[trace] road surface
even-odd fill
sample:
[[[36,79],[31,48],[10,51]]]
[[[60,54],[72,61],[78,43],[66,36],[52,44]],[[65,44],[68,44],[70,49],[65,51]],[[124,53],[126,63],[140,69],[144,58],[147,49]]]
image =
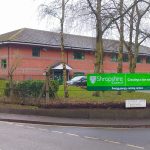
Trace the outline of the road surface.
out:
[[[140,149],[150,150],[150,129],[144,129],[140,128],[132,129],[123,129],[103,128],[99,128],[77,127],[67,127],[57,126],[41,125],[25,124],[9,122],[0,122],[0,150],[142,150]]]

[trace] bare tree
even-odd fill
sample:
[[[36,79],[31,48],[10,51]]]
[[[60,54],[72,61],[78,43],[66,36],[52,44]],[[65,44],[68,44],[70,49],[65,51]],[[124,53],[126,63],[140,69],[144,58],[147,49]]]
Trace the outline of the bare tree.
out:
[[[119,13],[115,13],[119,10],[116,10],[113,4],[114,4],[114,1],[110,0],[106,1],[100,0],[92,1],[94,0],[86,0],[89,6],[91,13],[93,13],[95,19],[96,25],[96,42],[95,59],[95,73],[102,73],[104,72],[103,65],[103,55],[104,51],[103,44],[103,37],[108,28],[110,28],[114,22],[120,19],[121,22],[123,22],[123,18],[126,13],[131,9],[132,9],[132,7],[136,5],[139,1],[136,1],[136,3],[132,3],[124,12],[122,11],[123,7],[123,1],[120,2],[121,6],[120,7],[120,11]],[[120,71],[122,71],[121,66],[122,65],[121,60],[118,67],[119,72]],[[123,42],[123,25],[121,28],[122,32],[120,37]],[[99,96],[99,92],[94,92],[93,96]],[[120,43],[120,51],[124,50],[123,49],[122,43]],[[122,52],[120,52],[120,57],[122,60]],[[124,24],[122,23],[121,23],[122,25]]]
[[[125,20],[124,25],[126,25],[127,30],[126,31],[126,36],[128,35],[128,39],[126,38],[126,41],[124,38],[123,42],[128,52],[129,64],[129,72],[135,72],[137,58],[139,51],[139,46],[149,37],[149,33],[143,32],[140,25],[143,18],[146,13],[148,12],[149,8],[149,3],[145,1],[143,1],[138,4],[137,1],[138,0],[133,0],[134,5],[135,4],[132,8],[125,16]],[[115,23],[121,38],[121,32],[122,34],[120,27],[119,28],[119,23],[116,21]],[[139,15],[139,8],[138,10],[139,5],[143,8],[141,13]],[[126,5],[124,5],[124,11],[129,7]],[[117,6],[115,3],[115,7],[117,8]],[[144,8],[142,7],[145,6]]]
[[[133,53],[132,49],[133,41],[132,43],[133,39],[133,35],[134,19],[134,14],[135,6],[137,5],[134,5],[131,10],[127,13],[129,15],[128,19],[127,19],[129,23],[128,27],[129,31],[129,41],[127,42],[125,41],[124,36],[124,28],[125,22],[124,20],[126,19],[120,18],[120,24],[116,19],[115,24],[117,29],[120,36],[120,45],[121,45],[123,41],[123,43],[125,46],[128,52],[129,64],[129,72],[131,72],[132,68],[132,64],[134,56]],[[121,65],[120,64],[119,66],[120,60],[118,57],[118,67],[120,68],[121,66],[122,64],[121,62]],[[118,9],[118,4],[114,1],[115,8]],[[123,11],[128,7],[125,7],[125,4],[121,6],[123,7],[122,10]],[[122,55],[123,51],[122,52],[118,52]],[[124,18],[127,18],[125,14]],[[116,69],[118,70],[116,71],[120,70],[120,69]],[[122,46],[124,45],[120,46],[123,48]],[[121,56],[117,56],[119,57]]]
[[[87,19],[88,18],[92,19],[95,24],[96,37],[96,41],[95,60],[95,68],[94,72],[97,73],[102,73],[104,72],[103,65],[103,55],[104,51],[103,44],[103,37],[106,32],[114,23],[116,21],[120,19],[126,14],[136,5],[143,0],[137,0],[132,3],[122,12],[118,13],[116,9],[113,4],[114,4],[114,1],[119,1],[117,0],[77,0],[77,4],[75,9],[73,10],[76,10],[76,14],[79,16]],[[49,15],[54,17],[60,20],[61,31],[60,33],[61,41],[61,45],[62,59],[64,63],[64,40],[63,33],[65,17],[69,14],[64,13],[66,12],[66,7],[69,1],[70,0],[62,0],[60,3],[60,0],[53,0],[53,3],[50,5],[42,5],[42,12],[44,12],[44,16]],[[68,95],[67,87],[65,81],[66,81],[65,76],[66,78],[66,71],[64,73],[64,94],[66,98]],[[94,92],[93,96],[98,96],[101,94],[98,92]],[[63,66],[64,70],[66,70],[65,67],[65,62]],[[78,11],[81,10],[83,11]]]
[[[133,36],[134,22],[134,17],[135,17],[134,13],[136,5],[134,5],[134,6],[131,10],[131,14],[129,11],[128,15],[129,13],[129,40],[127,43],[124,39],[124,44],[128,52],[129,64],[129,72],[132,72],[132,67],[134,56],[132,49],[133,41]]]
[[[15,58],[12,62],[9,68],[8,69],[8,77],[9,81],[10,95],[10,99],[13,100],[14,96],[14,78],[13,80],[14,74],[15,72],[19,65],[20,65],[21,61],[20,57],[16,54],[15,53],[14,58]]]
[[[118,61],[118,66],[117,71],[118,73],[122,73],[123,69],[122,65],[123,67],[122,61],[123,63],[123,48],[124,34],[124,16],[120,18],[120,41],[118,42],[120,42],[119,46]],[[120,17],[122,15],[123,11],[124,0],[120,0],[119,7],[119,11]]]
[[[142,7],[140,10],[140,7],[137,3],[136,7],[136,11],[137,17],[135,31],[135,35],[134,50],[134,57],[132,67],[132,72],[135,72],[137,60],[138,55],[139,51],[139,47],[141,44],[147,37],[142,39],[143,40],[139,41],[140,35],[140,27],[141,21],[145,14],[149,11],[150,7],[150,2],[145,1],[144,3],[143,1],[143,4],[146,3],[146,5],[144,9]]]
[[[117,71],[118,73],[122,73],[123,71],[123,47],[124,43],[123,45],[124,41],[123,43],[124,39],[124,17],[123,15],[120,19],[120,29],[117,25],[120,34],[120,38],[119,43],[120,41],[119,46],[118,60],[118,64]],[[124,2],[124,0],[120,0],[119,5],[119,15],[121,16],[123,12]],[[117,94],[120,95],[121,93],[121,91],[118,91]]]
[[[138,5],[137,0],[134,0],[134,3],[136,3],[132,9],[131,12],[130,10],[126,16],[126,21],[125,25],[127,26],[128,34],[128,39],[124,40],[124,44],[128,52],[129,60],[129,72],[134,73],[136,68],[137,59],[139,51],[139,48],[142,43],[148,38],[150,34],[145,32],[144,31],[141,27],[142,19],[143,19],[145,14],[148,13],[150,6],[149,2],[145,1],[140,2]],[[142,8],[142,10],[139,9],[139,4]],[[144,6],[146,7],[143,7]]]
[[[64,96],[65,98],[69,97],[69,95],[66,82],[67,80],[67,73],[65,59],[64,52],[65,54],[64,49],[64,25],[67,14],[66,14],[69,4],[69,0],[52,0],[50,4],[46,5],[47,4],[42,4],[40,7],[40,12],[42,17],[48,16],[58,19],[60,23],[60,36],[61,58],[63,65],[63,78],[64,92]]]

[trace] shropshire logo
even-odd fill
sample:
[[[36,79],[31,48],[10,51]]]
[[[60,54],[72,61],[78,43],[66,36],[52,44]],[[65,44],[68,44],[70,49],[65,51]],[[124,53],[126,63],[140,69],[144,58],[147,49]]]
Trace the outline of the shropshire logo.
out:
[[[96,81],[96,76],[90,76],[90,80],[93,85]]]

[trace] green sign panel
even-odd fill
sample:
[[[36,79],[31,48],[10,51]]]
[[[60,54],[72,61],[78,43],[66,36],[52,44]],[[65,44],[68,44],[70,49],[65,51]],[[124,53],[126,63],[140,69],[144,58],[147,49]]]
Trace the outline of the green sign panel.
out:
[[[150,74],[146,73],[130,73],[126,74],[122,73],[123,74],[115,73],[109,73],[111,74],[106,73],[104,74],[88,74],[87,77],[87,89],[91,91],[102,90],[116,90],[114,91],[122,90],[120,91],[129,90],[150,90]]]

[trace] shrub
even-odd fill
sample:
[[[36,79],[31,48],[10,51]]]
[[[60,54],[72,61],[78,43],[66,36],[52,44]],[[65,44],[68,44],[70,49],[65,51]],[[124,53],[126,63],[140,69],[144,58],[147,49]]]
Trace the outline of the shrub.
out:
[[[15,85],[14,91],[14,95],[19,98],[29,98],[29,97],[33,98],[37,98],[41,92],[42,90],[43,84],[44,86],[44,81],[38,80],[28,80],[24,81],[21,81],[15,84],[14,87]],[[59,86],[57,82],[55,81],[51,81],[51,84],[50,84],[52,88],[49,88],[49,96],[52,97],[58,90]],[[9,96],[10,89],[9,88],[9,84],[8,82],[7,87],[5,91],[5,95],[8,96]],[[43,96],[44,98],[45,94],[44,92],[42,96]]]

